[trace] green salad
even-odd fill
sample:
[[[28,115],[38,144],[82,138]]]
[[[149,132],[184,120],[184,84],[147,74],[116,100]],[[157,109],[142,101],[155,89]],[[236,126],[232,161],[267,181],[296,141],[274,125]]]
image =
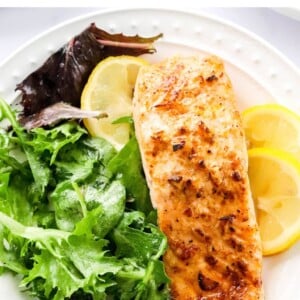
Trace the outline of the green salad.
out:
[[[168,281],[161,258],[167,247],[167,242],[165,237],[156,225],[156,215],[151,205],[149,194],[142,168],[138,145],[133,132],[130,140],[119,153],[104,139],[90,137],[80,123],[73,121],[66,121],[50,128],[37,128],[27,132],[18,122],[15,113],[5,101],[0,99],[0,117],[2,125],[0,132],[0,266],[1,273],[8,272],[20,275],[20,289],[35,298],[56,300],[65,299],[152,299],[169,299]]]

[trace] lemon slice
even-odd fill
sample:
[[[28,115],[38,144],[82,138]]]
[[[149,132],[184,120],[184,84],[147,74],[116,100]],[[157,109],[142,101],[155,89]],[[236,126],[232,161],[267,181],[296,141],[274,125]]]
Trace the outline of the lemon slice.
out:
[[[141,66],[148,64],[144,59],[136,57],[123,55],[123,56],[109,57],[100,62],[93,70],[83,90],[81,98],[81,108],[84,110],[97,110],[106,112],[109,118],[100,119],[92,118],[84,119],[84,125],[92,136],[102,137],[109,141],[117,150],[121,149],[124,145],[129,140],[130,128],[129,124],[123,123],[117,124],[113,124],[113,122],[123,117],[132,115],[132,99],[136,78],[139,70]]]
[[[251,107],[251,108],[245,110],[242,114],[243,124],[249,148],[262,147],[268,147],[281,149],[294,154],[300,160],[300,118],[297,114],[285,107],[278,104],[266,104]]]
[[[249,176],[252,194],[254,199],[264,255],[269,255],[277,253],[287,249],[297,241],[300,236],[300,163],[297,158],[285,151],[271,148],[254,148],[248,151],[249,159]]]

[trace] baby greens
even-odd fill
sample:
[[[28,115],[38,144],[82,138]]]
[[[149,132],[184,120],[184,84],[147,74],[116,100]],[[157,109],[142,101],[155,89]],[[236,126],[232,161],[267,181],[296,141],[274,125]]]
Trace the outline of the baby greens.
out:
[[[17,86],[17,90],[21,90],[22,96],[21,104],[23,107],[23,116],[29,116],[38,113],[44,108],[62,101],[76,107],[80,107],[80,97],[84,86],[91,72],[100,61],[110,56],[127,55],[137,56],[147,53],[153,53],[156,51],[153,44],[156,40],[162,37],[162,34],[146,38],[138,35],[130,36],[121,33],[111,34],[98,27],[93,22],[89,27],[77,35],[71,38],[71,40],[60,48],[54,53],[36,70],[30,74],[21,82]]]
[[[10,124],[11,130],[0,129],[0,264],[1,272],[9,271],[22,277],[20,287],[38,299],[98,299],[168,299],[167,284],[168,280],[160,259],[166,248],[167,242],[164,236],[153,222],[153,213],[145,180],[142,173],[142,168],[137,143],[134,136],[120,152],[116,152],[114,148],[103,139],[90,137],[78,123],[70,121],[49,129],[38,128],[28,132],[18,124],[14,113],[6,102],[0,99],[0,120]]]

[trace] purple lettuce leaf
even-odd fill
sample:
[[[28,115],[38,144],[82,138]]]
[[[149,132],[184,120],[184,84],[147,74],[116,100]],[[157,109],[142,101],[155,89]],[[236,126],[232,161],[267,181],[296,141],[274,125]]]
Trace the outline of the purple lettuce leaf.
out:
[[[21,99],[20,103],[22,107],[21,117],[28,116],[37,113],[46,107],[59,102],[64,102],[76,107],[80,107],[80,97],[84,86],[93,68],[102,60],[109,56],[128,55],[138,56],[147,53],[152,53],[156,51],[152,44],[163,34],[147,38],[141,37],[137,35],[133,36],[128,36],[121,34],[111,34],[103,30],[98,28],[93,22],[88,28],[78,35],[74,37],[65,45],[48,58],[43,65],[25,78],[22,82],[17,85],[16,89],[21,91]]]
[[[24,117],[20,119],[20,123],[24,126],[25,129],[30,130],[37,127],[50,126],[54,125],[65,119],[72,119],[95,118],[104,118],[108,116],[107,113],[100,111],[86,111],[81,109],[62,102],[58,102],[47,107],[43,109],[37,113]]]

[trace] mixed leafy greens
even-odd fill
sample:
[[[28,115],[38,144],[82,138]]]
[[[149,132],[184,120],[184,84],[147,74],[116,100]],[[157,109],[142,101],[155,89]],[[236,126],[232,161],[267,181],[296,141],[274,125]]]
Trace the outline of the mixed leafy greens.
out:
[[[143,174],[137,142],[134,135],[119,153],[104,139],[90,137],[81,125],[73,121],[67,121],[51,128],[37,128],[27,132],[19,123],[15,113],[5,101],[0,99],[0,120],[9,126],[9,130],[0,129],[0,262],[1,273],[8,271],[21,276],[21,288],[39,299],[83,299],[168,299],[168,281],[161,259],[167,245],[166,239],[155,223],[156,218],[150,202],[148,190]]]
[[[119,33],[117,34],[111,34],[97,27],[93,22],[89,27],[79,34],[74,37],[67,43],[59,49],[46,60],[43,65],[29,75],[21,82],[17,86],[17,90],[21,90],[22,96],[21,103],[23,107],[23,115],[27,116],[35,114],[39,112],[44,108],[58,102],[62,101],[76,107],[80,107],[80,97],[84,86],[91,72],[98,62],[109,56],[127,55],[138,56],[142,54],[156,52],[153,43],[163,35],[161,34],[152,37],[130,36]]]

